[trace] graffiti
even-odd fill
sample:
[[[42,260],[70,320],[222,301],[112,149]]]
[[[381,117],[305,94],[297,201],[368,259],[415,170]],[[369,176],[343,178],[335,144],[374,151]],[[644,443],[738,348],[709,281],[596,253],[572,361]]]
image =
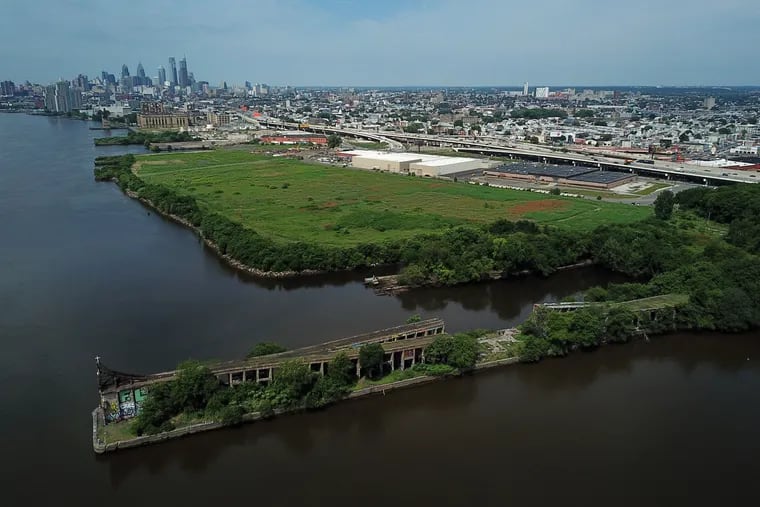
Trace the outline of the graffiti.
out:
[[[120,404],[119,409],[120,415],[122,419],[126,419],[134,417],[136,414],[136,407],[135,402],[129,401]]]
[[[106,423],[116,422],[121,419],[119,408],[115,400],[109,401],[104,400],[103,405],[104,418]]]
[[[133,390],[121,390],[114,399],[104,400],[102,407],[106,424],[117,422],[135,417],[139,414],[141,404],[147,399],[147,390],[143,388]]]

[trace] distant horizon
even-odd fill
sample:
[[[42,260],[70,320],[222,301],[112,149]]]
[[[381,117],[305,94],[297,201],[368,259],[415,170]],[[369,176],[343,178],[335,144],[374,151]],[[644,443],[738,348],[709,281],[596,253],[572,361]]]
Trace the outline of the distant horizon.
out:
[[[760,1],[734,0],[706,5],[685,0],[642,0],[622,3],[599,0],[544,0],[540,5],[492,0],[469,0],[465,7],[458,0],[387,0],[381,3],[355,0],[259,0],[253,4],[244,0],[229,0],[223,5],[189,0],[180,7],[169,0],[134,0],[128,8],[97,0],[42,0],[4,5],[0,28],[7,40],[20,43],[0,45],[1,80],[49,83],[61,77],[71,79],[81,72],[91,77],[105,70],[116,75],[125,61],[132,72],[140,61],[150,77],[156,75],[159,64],[168,70],[168,58],[188,56],[188,68],[198,81],[238,83],[267,81],[284,86],[298,82],[327,83],[322,87],[428,87],[432,85],[401,85],[397,83],[439,83],[434,87],[481,87],[470,83],[526,82],[590,83],[586,87],[622,86],[661,87],[760,86],[760,66],[753,65],[760,40]],[[703,85],[715,82],[740,83],[731,85]]]
[[[247,79],[240,82],[223,79],[211,81],[205,78],[200,81],[208,81],[212,87],[218,88],[222,83],[226,83],[228,87],[233,86],[243,86],[246,81],[256,84],[264,84],[271,87],[313,88],[315,89],[324,88],[403,89],[417,88],[428,89],[476,89],[485,88],[522,90],[525,83],[500,85],[490,84],[459,84],[455,85],[437,84],[403,84],[396,85],[390,84],[384,85],[362,84],[304,84],[274,83],[266,80],[254,81]],[[756,84],[545,84],[538,81],[535,85],[528,81],[530,90],[539,87],[548,87],[552,89],[605,89],[618,88],[693,89],[723,89],[727,90],[760,88],[760,83]],[[35,82],[27,79],[13,80],[0,75],[0,81],[9,80],[14,82],[17,86],[28,81],[33,85],[48,85],[59,81],[61,77],[47,81]],[[101,76],[95,74],[91,75],[84,72],[78,71],[67,77],[63,77],[63,81],[69,81],[75,78],[81,73],[91,80]]]

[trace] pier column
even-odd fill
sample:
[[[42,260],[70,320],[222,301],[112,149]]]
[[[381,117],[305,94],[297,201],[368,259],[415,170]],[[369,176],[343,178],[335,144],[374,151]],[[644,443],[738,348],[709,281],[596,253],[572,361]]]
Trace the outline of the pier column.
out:
[[[361,376],[361,367],[360,362],[357,358],[356,369],[356,374],[359,379]]]
[[[229,386],[231,386],[233,385],[232,373],[230,373],[228,374]]]

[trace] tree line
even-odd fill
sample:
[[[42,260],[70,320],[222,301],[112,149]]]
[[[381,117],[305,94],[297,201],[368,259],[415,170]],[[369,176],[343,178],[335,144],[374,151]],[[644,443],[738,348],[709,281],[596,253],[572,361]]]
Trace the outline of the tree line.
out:
[[[97,158],[95,164],[95,179],[116,181],[121,188],[149,201],[159,211],[182,218],[197,228],[203,236],[217,245],[219,251],[254,269],[279,272],[312,270],[321,271],[348,270],[380,264],[399,264],[403,266],[399,276],[400,283],[413,286],[428,285],[451,285],[482,280],[496,274],[513,274],[525,272],[549,275],[561,267],[584,261],[590,261],[631,276],[652,276],[678,263],[689,240],[681,231],[661,220],[653,218],[629,225],[604,225],[590,232],[571,232],[548,226],[539,226],[529,221],[510,221],[501,219],[489,224],[456,226],[439,233],[424,234],[404,240],[358,245],[344,248],[323,246],[307,242],[282,243],[271,240],[218,213],[203,210],[194,197],[179,194],[168,187],[146,183],[130,170],[136,158],[132,155]]]
[[[726,240],[730,243],[754,253],[760,254],[760,185],[739,184],[711,189],[702,187],[686,190],[676,195],[675,201],[681,209],[692,210],[702,217],[721,223],[730,225]]]
[[[589,302],[607,303],[567,313],[536,311],[521,327],[523,340],[519,356],[526,361],[535,361],[547,356],[563,355],[576,348],[590,348],[606,342],[626,341],[641,333],[651,334],[672,330],[699,330],[726,332],[740,332],[758,328],[760,324],[760,269],[758,215],[760,208],[760,188],[748,184],[714,189],[699,188],[678,193],[673,199],[681,208],[729,225],[729,230],[725,237],[708,238],[680,228],[668,221],[653,219],[627,226],[601,227],[592,233],[593,254],[597,261],[617,271],[638,277],[640,281],[593,288],[585,292],[584,299]],[[656,311],[654,320],[647,319],[614,303],[655,296],[665,294],[679,294],[688,296],[688,303]]]

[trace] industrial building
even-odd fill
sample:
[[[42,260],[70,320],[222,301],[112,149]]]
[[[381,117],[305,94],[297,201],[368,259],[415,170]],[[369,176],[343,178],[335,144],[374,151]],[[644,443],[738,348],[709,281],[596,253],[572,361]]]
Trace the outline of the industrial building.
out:
[[[166,128],[176,129],[188,128],[189,124],[189,116],[186,114],[173,112],[166,109],[162,103],[156,102],[146,102],[141,105],[141,110],[137,118],[139,128],[149,128],[162,129]]]
[[[270,135],[265,135],[260,138],[262,143],[275,144],[302,144],[325,145],[329,144],[326,136],[322,134],[316,134],[300,131],[285,131]]]
[[[354,150],[341,153],[342,155],[351,159],[351,165],[356,168],[378,170],[403,174],[432,177],[449,177],[470,172],[480,172],[495,165],[488,160],[476,158],[453,157],[416,153],[400,153],[365,150]]]
[[[556,184],[571,187],[599,189],[609,189],[635,180],[635,174],[610,171],[603,171],[597,168],[576,166],[551,165],[536,163],[517,163],[503,165],[491,170],[483,172],[485,176],[516,180],[531,183]]]

